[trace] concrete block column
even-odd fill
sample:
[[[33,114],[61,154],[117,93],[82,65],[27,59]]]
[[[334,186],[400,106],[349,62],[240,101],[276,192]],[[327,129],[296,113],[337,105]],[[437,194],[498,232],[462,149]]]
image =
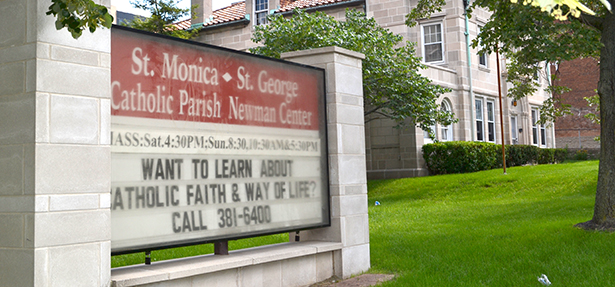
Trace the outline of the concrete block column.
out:
[[[53,17],[45,14],[52,2],[48,0],[2,0],[0,4],[0,104],[0,286],[108,286],[110,273],[110,152],[109,141],[110,95],[110,29],[100,29],[93,34],[86,31],[79,40],[74,40],[66,30],[56,31]],[[110,0],[97,0],[99,4],[110,6]]]
[[[331,227],[300,232],[300,241],[313,240],[341,242],[344,248],[334,254],[335,275],[346,278],[370,269],[369,230],[367,199],[364,116],[363,109],[362,66],[363,54],[336,47],[328,47],[282,54],[283,59],[325,69],[328,130],[330,181]]]

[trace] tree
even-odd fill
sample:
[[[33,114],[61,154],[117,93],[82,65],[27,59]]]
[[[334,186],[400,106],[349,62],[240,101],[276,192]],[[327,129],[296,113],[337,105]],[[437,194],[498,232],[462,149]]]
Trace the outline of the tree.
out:
[[[55,16],[57,18],[55,24],[57,31],[66,28],[70,32],[73,38],[78,39],[82,34],[83,30],[87,27],[92,34],[99,27],[103,27],[110,28],[114,18],[109,14],[107,9],[105,6],[96,4],[91,0],[52,0],[52,4],[46,14]]]
[[[271,57],[279,58],[281,53],[319,47],[336,46],[365,54],[363,65],[363,85],[366,122],[380,117],[393,119],[401,126],[406,119],[410,119],[424,130],[431,130],[429,126],[439,123],[447,125],[455,121],[451,112],[441,111],[436,101],[439,96],[449,90],[434,84],[427,78],[420,75],[417,70],[424,68],[415,52],[415,44],[409,42],[403,43],[403,38],[379,26],[373,18],[367,18],[364,13],[347,8],[344,22],[320,12],[308,13],[297,9],[291,19],[278,15],[268,17],[269,24],[257,26],[251,40],[264,45],[249,50],[253,53]]]
[[[93,0],[52,0],[52,4],[46,14],[56,16],[56,22],[55,23],[57,31],[66,28],[70,32],[73,38],[78,39],[86,27],[92,34],[98,27],[103,27],[110,28],[114,18],[108,13],[108,9],[105,6],[96,4]],[[136,7],[150,12],[152,16],[147,18],[141,17],[137,17],[132,21],[128,23],[120,23],[133,28],[152,32],[175,37],[186,39],[192,38],[198,34],[198,29],[188,30],[177,29],[173,24],[190,13],[190,8],[182,9],[177,7],[177,3],[173,0],[135,0],[132,4]]]
[[[190,14],[190,8],[186,8],[184,9],[177,7],[177,2],[173,0],[135,0],[130,3],[135,7],[150,12],[151,16],[146,18],[142,17],[135,17],[131,22],[125,23],[119,23],[128,27],[184,39],[190,39],[198,34],[198,29],[186,30],[179,29],[173,24],[180,20],[183,17]]]
[[[593,218],[589,221],[577,224],[581,228],[591,230],[615,230],[615,16],[601,3],[607,0],[542,0],[538,1],[524,0],[525,5],[499,0],[475,0],[471,6],[485,8],[493,12],[489,22],[482,28],[474,47],[479,43],[482,48],[481,52],[489,53],[497,50],[507,56],[508,81],[513,83],[514,88],[509,91],[512,97],[519,98],[529,95],[536,90],[536,84],[531,79],[539,69],[537,64],[543,62],[555,63],[582,57],[600,57],[600,79],[598,85],[598,94],[600,99],[601,149],[598,180]],[[546,103],[545,113],[554,118],[557,109],[553,101]],[[424,11],[423,15],[428,15],[436,9],[432,8]],[[614,4],[615,0],[608,0],[609,4]],[[585,7],[578,6],[580,1]],[[422,2],[432,0],[418,0]],[[569,15],[578,17],[564,17]]]

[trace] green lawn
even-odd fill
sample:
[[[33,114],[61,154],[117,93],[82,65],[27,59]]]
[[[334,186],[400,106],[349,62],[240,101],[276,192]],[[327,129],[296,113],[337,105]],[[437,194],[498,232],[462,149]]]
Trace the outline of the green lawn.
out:
[[[598,167],[597,160],[572,163],[509,168],[504,176],[501,169],[476,173],[369,182],[369,206],[372,273],[395,273],[398,278],[382,286],[542,286],[536,279],[544,272],[555,286],[615,286],[615,234],[588,232],[573,228],[574,224],[591,219],[592,215]],[[153,260],[213,253],[212,244],[152,252]],[[288,234],[263,237],[229,242],[230,250],[288,241]],[[113,256],[112,266],[143,263],[143,253],[133,255]],[[374,201],[379,201],[381,205],[375,206]]]
[[[574,224],[591,219],[598,168],[597,160],[564,164],[510,168],[504,176],[501,169],[476,173],[369,182],[369,205],[372,272],[397,273],[398,279],[382,286],[542,286],[536,279],[544,272],[555,286],[615,286],[615,234],[587,232],[574,228]],[[379,201],[382,205],[374,206],[374,201]]]

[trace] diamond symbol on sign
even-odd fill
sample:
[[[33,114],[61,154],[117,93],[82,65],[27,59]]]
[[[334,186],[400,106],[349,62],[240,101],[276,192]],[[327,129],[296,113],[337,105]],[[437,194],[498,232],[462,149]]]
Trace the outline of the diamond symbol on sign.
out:
[[[229,82],[232,78],[232,77],[228,72],[223,75],[223,79],[227,82]]]

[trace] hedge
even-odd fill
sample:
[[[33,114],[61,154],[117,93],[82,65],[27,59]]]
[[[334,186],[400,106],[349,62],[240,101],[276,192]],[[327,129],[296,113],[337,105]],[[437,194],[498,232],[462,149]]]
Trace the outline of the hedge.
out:
[[[457,141],[455,142],[443,142],[427,144],[423,145],[423,156],[430,174],[435,175],[439,174],[464,173],[493,169],[502,167],[501,145],[490,143]],[[526,165],[527,164],[540,164],[561,163],[567,158],[567,149],[549,149],[528,145],[505,145],[506,167]]]

